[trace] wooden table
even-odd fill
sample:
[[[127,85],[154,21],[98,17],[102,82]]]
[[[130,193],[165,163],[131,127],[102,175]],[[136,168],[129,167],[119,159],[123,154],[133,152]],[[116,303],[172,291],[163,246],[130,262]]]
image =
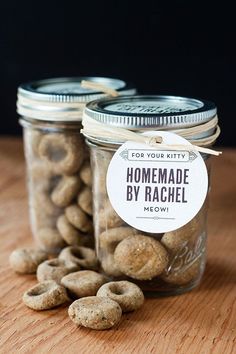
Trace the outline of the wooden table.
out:
[[[139,311],[125,315],[117,328],[100,332],[82,328],[76,328],[68,318],[66,306],[43,312],[35,312],[29,309],[22,303],[21,298],[22,293],[35,283],[35,276],[20,276],[13,273],[8,264],[8,256],[13,249],[20,246],[32,244],[28,219],[27,198],[25,183],[24,161],[21,140],[16,138],[0,138],[0,164],[1,168],[0,187],[1,198],[0,221],[0,353],[92,353],[146,353],[171,354],[175,353],[194,354],[202,354],[215,353],[223,354],[236,353],[236,313],[235,309],[236,283],[235,251],[236,241],[236,150],[225,149],[223,156],[213,159],[213,170],[211,204],[209,223],[208,261],[206,271],[201,286],[187,294],[167,298],[147,299],[144,305]]]

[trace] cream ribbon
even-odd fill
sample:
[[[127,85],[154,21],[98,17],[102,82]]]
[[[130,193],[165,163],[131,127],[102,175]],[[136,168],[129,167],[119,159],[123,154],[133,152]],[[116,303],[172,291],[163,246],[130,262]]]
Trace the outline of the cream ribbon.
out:
[[[96,90],[98,90],[105,93],[110,96],[115,97],[119,96],[119,93],[115,90],[107,86],[100,83],[95,82],[86,80],[82,80],[81,82],[81,86],[82,88],[86,88]]]
[[[127,129],[107,125],[90,118],[84,111],[82,123],[83,127],[81,131],[85,136],[97,139],[104,139],[113,143],[123,143],[127,141],[133,141],[147,144],[154,147],[158,150],[168,149],[169,150],[183,150],[192,151],[194,150],[203,153],[217,156],[221,154],[222,152],[207,148],[206,146],[211,146],[220,134],[220,128],[218,125],[218,117],[214,116],[209,122],[183,129],[170,129],[166,127],[160,127],[160,130],[167,130],[177,134],[187,139],[192,144],[189,145],[164,144],[161,137],[159,135],[150,137],[144,135],[139,132],[135,132]],[[206,138],[193,139],[197,135],[213,129],[214,129],[214,133]]]

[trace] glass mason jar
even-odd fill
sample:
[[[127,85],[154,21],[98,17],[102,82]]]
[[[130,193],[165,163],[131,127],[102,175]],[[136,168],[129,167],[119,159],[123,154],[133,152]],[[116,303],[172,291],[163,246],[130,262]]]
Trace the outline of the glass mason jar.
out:
[[[75,78],[61,78],[42,80],[21,85],[18,90],[17,110],[21,117],[19,122],[23,127],[25,157],[26,159],[31,229],[37,243],[48,252],[56,253],[66,245],[79,245],[92,246],[94,242],[92,216],[91,171],[89,157],[84,141],[83,136],[80,132],[81,126],[82,112],[86,103],[92,100],[108,96],[98,89],[89,89],[81,87],[81,81],[85,80],[99,84],[115,90],[120,94],[134,94],[136,89],[117,79],[94,77],[77,77]]]
[[[114,209],[109,199],[106,184],[107,170],[115,152],[125,141],[115,139],[115,128],[123,128],[133,131],[144,132],[150,130],[160,130],[171,131],[199,125],[209,121],[216,116],[216,107],[212,102],[169,96],[133,96],[98,100],[89,103],[84,112],[84,123],[86,117],[92,122],[99,122],[114,129],[109,138],[102,138],[86,132],[86,125],[84,133],[88,147],[89,145],[92,170],[94,224],[97,256],[100,262],[101,270],[112,280],[126,279],[136,283],[149,295],[169,295],[182,293],[196,287],[199,283],[203,273],[205,265],[206,250],[208,195],[197,214],[186,224],[181,227],[170,232],[152,233],[138,230],[125,222]],[[214,134],[215,128],[211,128],[192,137],[193,140],[205,138]],[[208,177],[210,173],[210,159],[208,154],[201,154],[206,165]],[[159,263],[155,261],[155,257],[159,258]]]

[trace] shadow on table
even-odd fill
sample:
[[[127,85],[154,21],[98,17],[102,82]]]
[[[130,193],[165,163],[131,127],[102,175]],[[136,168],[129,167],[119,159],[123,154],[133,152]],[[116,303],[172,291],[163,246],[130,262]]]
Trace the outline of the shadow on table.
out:
[[[219,289],[231,284],[236,284],[236,267],[232,267],[232,262],[230,263],[221,263],[218,261],[209,261],[211,262],[207,262],[205,273],[204,273],[202,281],[200,285],[195,291],[212,290]]]
[[[163,336],[162,329],[158,327],[159,321],[162,321],[163,316],[165,316],[165,322],[170,323],[176,321],[181,328],[182,325],[186,326],[189,323],[197,328],[199,326],[207,328],[211,328],[212,322],[218,315],[217,309],[213,310],[211,305],[209,305],[209,312],[206,312],[207,321],[202,322],[202,316],[200,317],[198,325],[198,316],[196,315],[194,319],[190,316],[188,309],[190,302],[193,304],[196,303],[199,308],[199,313],[203,310],[199,304],[199,303],[203,302],[205,297],[209,295],[205,293],[207,292],[222,290],[228,287],[230,292],[236,281],[236,269],[232,267],[232,262],[222,264],[219,260],[207,262],[206,270],[200,286],[189,292],[181,295],[166,297],[151,298],[145,301],[144,306],[136,312],[123,315],[120,324],[111,330],[98,332],[83,328],[79,329],[87,336],[95,339],[99,342],[108,341],[114,345],[120,341],[120,335],[116,335],[116,331],[133,335],[132,327],[141,322],[144,330],[147,336],[149,332],[154,334],[158,332],[160,336]],[[207,309],[204,306],[204,311]],[[198,301],[200,297],[202,300]]]

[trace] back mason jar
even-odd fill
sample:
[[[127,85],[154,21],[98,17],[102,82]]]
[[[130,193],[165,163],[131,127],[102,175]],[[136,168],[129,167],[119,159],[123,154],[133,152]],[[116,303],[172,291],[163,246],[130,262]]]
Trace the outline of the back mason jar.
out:
[[[83,118],[83,132],[90,150],[92,173],[93,203],[96,250],[102,271],[112,280],[126,279],[135,282],[149,295],[169,295],[182,293],[196,287],[200,282],[205,266],[207,227],[207,218],[210,164],[210,154],[215,152],[209,149],[219,134],[215,103],[203,100],[169,96],[127,96],[93,101],[86,106]]]
[[[21,117],[20,122],[24,129],[24,147],[27,166],[27,173],[30,217],[32,232],[39,246],[49,252],[56,253],[67,245],[79,245],[92,246],[94,242],[92,216],[91,172],[89,156],[82,134],[80,133],[82,116],[82,112],[87,102],[107,95],[99,87],[115,90],[119,94],[135,94],[135,89],[121,80],[101,77],[76,77],[74,78],[59,78],[36,81],[21,85],[18,90],[17,110]],[[94,89],[81,87],[82,79],[94,84]]]

